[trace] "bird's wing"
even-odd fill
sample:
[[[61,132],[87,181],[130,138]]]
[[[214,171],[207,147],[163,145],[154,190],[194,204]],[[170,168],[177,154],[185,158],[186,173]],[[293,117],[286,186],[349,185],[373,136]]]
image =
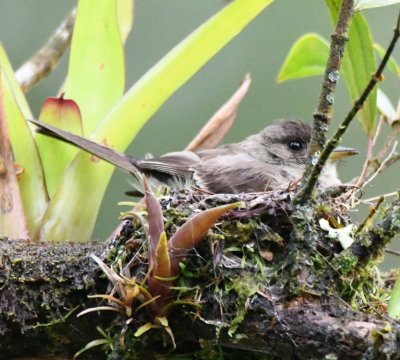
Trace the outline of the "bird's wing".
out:
[[[218,157],[203,157],[201,162],[195,168],[194,179],[198,186],[215,193],[229,193],[252,192],[261,192],[271,188],[276,188],[281,184],[282,177],[278,169],[258,160],[247,154],[238,154],[232,153],[227,155],[223,155]]]
[[[169,178],[167,177],[190,178],[194,172],[192,168],[200,159],[198,155],[192,152],[188,151],[182,151],[180,152],[174,152],[168,153],[158,158],[144,160],[138,161],[138,167],[144,172],[154,176],[158,178],[162,177]]]

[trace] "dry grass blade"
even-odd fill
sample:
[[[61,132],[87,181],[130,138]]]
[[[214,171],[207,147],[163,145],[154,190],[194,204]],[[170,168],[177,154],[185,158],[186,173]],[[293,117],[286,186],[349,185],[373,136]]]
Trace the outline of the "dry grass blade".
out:
[[[213,116],[201,130],[187,147],[185,150],[191,151],[195,151],[214,148],[221,142],[231,127],[236,117],[238,107],[246,94],[251,83],[251,79],[249,74],[246,75],[242,83],[236,92],[232,96]]]

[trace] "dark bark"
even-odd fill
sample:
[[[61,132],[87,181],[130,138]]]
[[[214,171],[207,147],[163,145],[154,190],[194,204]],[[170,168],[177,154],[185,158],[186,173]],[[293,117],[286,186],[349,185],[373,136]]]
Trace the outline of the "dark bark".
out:
[[[291,239],[292,226],[289,222],[291,193],[279,193],[256,198],[249,195],[198,197],[184,194],[161,200],[167,222],[166,230],[169,236],[194,212],[223,203],[241,200],[245,202],[245,208],[231,213],[213,228],[209,236],[185,261],[185,271],[175,285],[197,288],[184,294],[176,290],[174,297],[200,299],[201,310],[190,306],[176,306],[167,317],[177,345],[175,353],[196,353],[198,358],[219,358],[220,351],[229,358],[316,359],[328,358],[347,359],[394,359],[400,357],[399,326],[391,320],[386,318],[366,290],[364,294],[368,302],[358,300],[357,294],[367,289],[374,279],[368,271],[368,254],[376,254],[379,237],[384,240],[385,229],[393,231],[400,212],[396,202],[386,216],[393,220],[384,219],[377,225],[381,231],[372,231],[373,243],[358,244],[360,265],[353,262],[358,256],[354,245],[351,251],[343,251],[335,240],[329,239],[319,229],[315,247],[310,247],[308,263],[302,268],[296,267],[303,279],[302,288],[294,290],[292,280],[295,243]],[[106,303],[87,298],[87,294],[106,294],[108,282],[88,254],[104,252],[103,259],[109,265],[118,257],[124,265],[131,263],[124,271],[141,280],[146,270],[143,230],[136,222],[127,221],[119,237],[109,244],[36,244],[3,240],[0,244],[1,257],[0,270],[0,333],[0,352],[4,358],[33,355],[63,354],[69,357],[91,340],[102,337],[95,328],[109,329],[116,349],[105,356],[105,348],[98,352],[88,351],[82,358],[136,359],[149,358],[172,351],[171,340],[163,329],[152,330],[137,338],[133,334],[142,325],[153,318],[149,310],[135,313],[130,324],[126,326],[127,317],[113,312],[100,311],[77,318],[75,314],[85,309]],[[343,223],[349,222],[346,215],[337,213],[333,206],[328,212],[311,213],[318,218],[340,217]],[[120,335],[126,331],[124,350],[119,345]],[[349,300],[357,310],[352,311]],[[132,261],[134,254],[140,261]],[[373,251],[364,250],[372,245]]]

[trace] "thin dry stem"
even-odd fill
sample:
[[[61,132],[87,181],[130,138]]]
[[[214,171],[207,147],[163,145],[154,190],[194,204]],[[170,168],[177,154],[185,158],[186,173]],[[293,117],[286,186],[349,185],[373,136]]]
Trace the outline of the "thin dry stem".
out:
[[[56,67],[65,51],[69,47],[71,40],[73,27],[76,15],[76,7],[70,13],[58,27],[45,45],[16,71],[16,77],[22,89],[26,94],[33,86],[43,79]]]

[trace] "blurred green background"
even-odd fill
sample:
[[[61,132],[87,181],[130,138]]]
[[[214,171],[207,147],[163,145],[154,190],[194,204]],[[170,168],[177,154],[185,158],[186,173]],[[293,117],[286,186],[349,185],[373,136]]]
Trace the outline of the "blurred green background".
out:
[[[275,119],[293,117],[311,122],[320,89],[321,77],[276,84],[275,79],[287,53],[294,41],[305,32],[317,32],[328,39],[333,29],[323,0],[277,0],[268,8],[169,100],[145,127],[126,152],[139,158],[148,152],[158,156],[165,152],[183,149],[202,126],[235,90],[246,73],[250,73],[253,81],[249,93],[242,104],[235,124],[224,142],[235,142],[250,134],[257,132]],[[126,43],[126,88],[130,86],[177,43],[227,3],[221,0],[137,0],[135,4],[135,17],[133,29]],[[76,1],[26,0],[0,0],[0,38],[13,64],[15,70],[42,45],[74,5]],[[123,192],[129,188],[129,176],[117,169],[105,197],[93,238],[104,240],[117,225],[119,212],[127,209],[116,206],[117,201],[128,200]],[[399,6],[389,7],[365,11],[375,40],[385,47],[390,41]],[[67,53],[55,71],[27,95],[33,112],[36,117],[45,98],[56,94],[66,74]],[[340,168],[342,181],[348,181],[359,174],[365,154],[366,141],[359,124],[355,122],[342,143],[360,149],[361,155],[348,160]],[[395,166],[377,179],[374,185],[365,190],[367,198],[383,192],[394,191],[398,186],[399,166]],[[340,83],[335,103],[334,124],[338,124],[350,107],[343,84]],[[382,87],[395,104],[399,93],[399,80],[388,73]],[[394,56],[400,61],[399,46]],[[360,217],[360,213],[354,213],[354,217]]]

